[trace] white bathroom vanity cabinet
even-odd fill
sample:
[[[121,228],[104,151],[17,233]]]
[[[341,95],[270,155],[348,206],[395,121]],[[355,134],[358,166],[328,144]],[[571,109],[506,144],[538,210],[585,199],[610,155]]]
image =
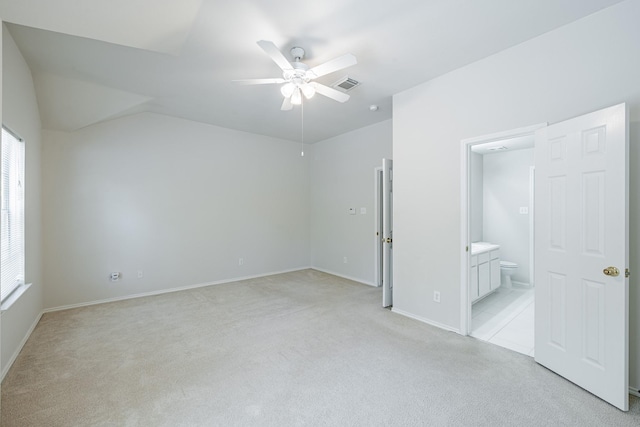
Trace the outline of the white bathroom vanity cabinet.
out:
[[[471,262],[469,288],[470,286],[470,297],[473,303],[484,297],[497,289],[501,285],[500,266],[500,246],[487,243],[472,243]]]

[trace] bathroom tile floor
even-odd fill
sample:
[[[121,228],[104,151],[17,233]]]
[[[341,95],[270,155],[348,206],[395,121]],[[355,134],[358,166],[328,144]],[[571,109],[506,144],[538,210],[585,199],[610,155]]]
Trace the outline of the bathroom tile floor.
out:
[[[500,287],[497,291],[474,304],[472,308],[472,330],[470,336],[534,357],[534,288],[504,288]]]

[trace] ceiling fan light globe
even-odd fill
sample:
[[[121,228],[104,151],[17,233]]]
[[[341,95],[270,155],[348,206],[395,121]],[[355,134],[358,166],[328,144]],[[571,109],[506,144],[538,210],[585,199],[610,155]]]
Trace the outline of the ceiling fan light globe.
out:
[[[285,84],[281,87],[281,91],[282,95],[286,98],[288,98],[292,96],[296,88],[296,86],[290,82]]]
[[[295,89],[292,95],[291,96],[291,103],[294,105],[300,105],[302,102],[302,98],[301,91],[299,88],[295,88]]]
[[[314,96],[316,92],[314,87],[308,84],[306,84],[301,88],[303,95],[306,97],[304,98],[310,99]]]

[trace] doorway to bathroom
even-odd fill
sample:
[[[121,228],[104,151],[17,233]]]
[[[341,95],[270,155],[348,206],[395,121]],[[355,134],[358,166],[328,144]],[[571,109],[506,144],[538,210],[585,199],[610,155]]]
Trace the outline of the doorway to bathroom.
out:
[[[534,356],[534,237],[534,152],[535,130],[544,125],[529,127],[464,141],[466,150],[466,164],[468,168],[467,207],[469,243],[468,263],[467,333],[474,337],[530,356]]]
[[[532,127],[463,141],[461,193],[462,214],[461,229],[461,333],[474,335],[473,301],[477,304],[509,282],[509,274],[504,273],[501,280],[496,272],[503,255],[499,245],[484,240],[475,241],[471,238],[472,226],[471,158],[473,145],[507,140],[535,133],[535,226],[534,293],[535,361],[624,411],[629,409],[629,241],[628,106],[623,103],[552,124]],[[506,264],[501,270],[511,269],[511,278],[517,282],[515,266]],[[483,194],[483,202],[490,196]]]

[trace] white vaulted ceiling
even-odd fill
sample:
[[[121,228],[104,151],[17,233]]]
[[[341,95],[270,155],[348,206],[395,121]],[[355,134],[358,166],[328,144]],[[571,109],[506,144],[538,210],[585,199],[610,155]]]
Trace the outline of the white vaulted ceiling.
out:
[[[358,65],[317,79],[328,86],[347,75],[363,83],[350,92],[351,98],[345,105],[317,95],[305,104],[305,142],[315,142],[390,118],[393,94],[517,44],[619,2],[615,0],[353,0],[296,1],[285,0],[0,0],[0,14],[32,70],[43,124],[45,128],[69,131],[126,114],[150,111],[259,134],[293,140],[300,140],[300,107],[288,112],[280,111],[282,99],[278,85],[238,86],[230,80],[281,76],[280,70],[256,44],[256,40],[273,40],[287,56],[291,46],[303,47],[308,54],[303,61],[312,67],[348,52],[358,58]],[[372,103],[381,106],[375,113],[368,109]]]
[[[184,44],[197,16],[203,0],[35,0],[1,0],[2,21],[15,23],[20,25],[142,49],[172,54],[178,54]]]

